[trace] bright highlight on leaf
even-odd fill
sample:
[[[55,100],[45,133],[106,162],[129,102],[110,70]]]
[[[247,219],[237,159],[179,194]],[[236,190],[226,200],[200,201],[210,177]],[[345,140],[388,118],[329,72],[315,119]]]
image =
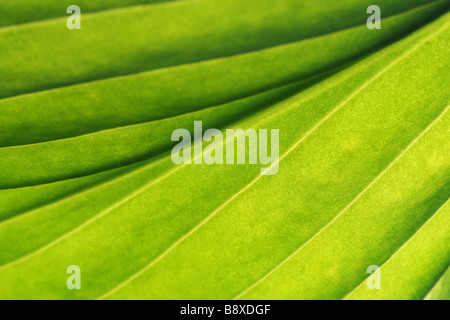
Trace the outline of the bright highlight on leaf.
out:
[[[300,0],[79,1],[82,29],[70,30],[66,27],[68,1],[7,1],[0,3],[0,299],[449,299],[450,231],[450,63],[450,0],[380,0],[375,4],[381,8],[381,29],[367,27],[367,8],[375,3],[363,0]],[[202,122],[203,129],[218,128],[224,138],[218,142],[225,149],[227,129],[278,130],[279,152],[276,175],[261,175],[261,164],[199,164],[173,163],[170,150],[178,143],[170,139],[175,129],[184,128],[194,137],[194,122]],[[200,140],[185,149],[190,152],[207,148],[212,141]],[[371,276],[378,277],[376,286],[367,286]],[[369,266],[378,266],[377,274],[367,273]]]

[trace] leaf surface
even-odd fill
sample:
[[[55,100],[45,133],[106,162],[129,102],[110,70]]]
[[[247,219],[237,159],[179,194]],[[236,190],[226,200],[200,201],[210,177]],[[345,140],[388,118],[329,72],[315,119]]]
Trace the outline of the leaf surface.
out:
[[[382,30],[368,30],[365,21],[368,1],[276,1],[236,1],[194,0],[136,6],[140,1],[122,3],[126,7],[102,11],[110,6],[93,0],[80,33],[68,35],[63,18],[55,19],[53,8],[37,22],[0,28],[0,128],[0,299],[448,299],[448,267],[450,263],[450,225],[448,200],[450,192],[450,67],[450,13],[445,13],[450,1],[383,1]],[[204,129],[216,127],[226,136],[226,129],[280,129],[280,159],[270,165],[175,165],[171,158],[171,132],[180,127],[193,132],[193,122],[202,120]],[[67,266],[78,265],[82,271],[82,290],[67,290]],[[371,290],[366,286],[368,266],[380,266],[381,290]],[[10,17],[10,24],[36,21],[36,17],[28,19]],[[196,140],[190,151],[211,143]],[[274,167],[280,167],[276,175],[261,175]]]

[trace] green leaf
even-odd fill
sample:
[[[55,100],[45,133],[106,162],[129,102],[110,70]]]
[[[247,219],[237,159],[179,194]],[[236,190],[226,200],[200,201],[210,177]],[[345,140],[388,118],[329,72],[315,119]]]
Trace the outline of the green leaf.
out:
[[[258,1],[193,0],[125,8],[85,15],[81,32],[67,31],[63,18],[0,28],[0,74],[9,80],[0,83],[0,207],[0,299],[399,299],[448,298],[447,271],[450,261],[450,225],[448,200],[450,192],[450,82],[450,13],[445,13],[450,1],[379,1],[383,11],[382,30],[369,30],[365,24],[368,1]],[[183,127],[193,132],[193,122],[202,119],[204,128],[217,127],[225,134],[227,128],[280,129],[279,172],[274,175],[261,175],[261,165],[175,165],[170,158],[172,130]],[[82,271],[82,290],[70,290],[66,288],[67,266],[78,265]],[[366,269],[372,265],[380,266],[381,290],[368,290]],[[109,7],[93,0],[90,10],[95,11]],[[10,19],[12,24],[38,19]],[[56,16],[51,11],[39,21]],[[205,147],[209,142],[195,141]]]

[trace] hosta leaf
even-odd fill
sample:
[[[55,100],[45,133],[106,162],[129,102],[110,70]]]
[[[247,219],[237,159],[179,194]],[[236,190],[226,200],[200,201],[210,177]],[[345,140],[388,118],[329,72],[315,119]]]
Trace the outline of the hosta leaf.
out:
[[[383,1],[383,29],[369,31],[365,25],[367,1],[266,1],[238,1],[192,0],[95,12],[84,17],[81,33],[66,34],[63,19],[48,20],[16,26],[0,28],[0,72],[8,81],[1,81],[0,123],[0,299],[342,299],[440,299],[448,297],[449,236],[450,112],[449,56],[450,14],[436,17],[448,8],[449,1]],[[175,165],[170,158],[171,132],[178,127],[193,130],[193,121],[202,119],[204,128],[229,128],[280,129],[279,173],[261,176],[262,165]],[[66,268],[74,264],[82,269],[82,290],[68,290]],[[366,269],[373,264],[381,267],[381,290],[368,290]],[[96,11],[105,8],[94,1],[89,10]],[[106,32],[115,29],[116,43]],[[22,54],[24,43],[31,43],[30,49]],[[336,14],[349,19],[330,19]],[[130,35],[144,31],[142,38]],[[209,20],[211,29],[202,27]],[[97,56],[88,50],[95,47]]]
[[[139,6],[87,15],[83,18],[83,28],[78,32],[68,32],[64,18],[28,25],[0,29],[0,61],[7,61],[0,65],[0,74],[9,81],[0,83],[0,97],[6,97],[84,82],[220,57],[261,49],[326,34],[365,23],[366,16],[354,12],[364,12],[371,1],[349,0],[338,3],[334,0],[320,1],[310,0],[306,2],[295,0],[283,0],[274,5],[272,0],[203,0],[199,1],[179,1],[162,5]],[[400,0],[395,2],[382,0],[386,6],[385,17],[422,5],[424,0]],[[340,19],[334,19],[338,14]]]

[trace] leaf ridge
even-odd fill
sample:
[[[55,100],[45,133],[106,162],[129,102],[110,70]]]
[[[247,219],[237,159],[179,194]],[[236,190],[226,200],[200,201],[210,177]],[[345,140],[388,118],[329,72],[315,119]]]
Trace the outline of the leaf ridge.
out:
[[[172,65],[157,68],[153,69],[135,72],[97,79],[83,81],[76,83],[49,88],[41,90],[27,92],[10,96],[0,97],[0,102],[6,100],[20,98],[26,96],[32,96],[36,94],[41,94],[49,92],[63,90],[69,88],[81,86],[87,86],[91,84],[116,81],[117,80],[131,78],[152,73],[159,73],[179,68],[186,68],[207,63],[212,63],[234,58],[251,55],[257,53],[269,51],[298,44],[300,43],[322,38],[324,37],[354,29],[363,26],[361,25],[357,25],[351,27],[342,29],[317,36],[284,43],[249,51],[240,52],[230,55],[217,57]],[[429,6],[429,4],[418,7],[396,14],[399,15]],[[430,3],[433,4],[447,0],[437,0],[436,2]],[[268,89],[269,90],[279,86],[278,85],[275,86]],[[193,1],[191,0],[177,0],[180,1]],[[290,82],[297,82],[299,80]],[[315,73],[310,76],[316,75]]]
[[[57,141],[68,141],[82,137],[86,137],[93,136],[97,134],[105,133],[126,128],[131,128],[149,124],[158,123],[169,120],[175,120],[175,119],[191,115],[204,111],[213,110],[217,108],[223,107],[231,103],[242,101],[279,89],[286,88],[304,83],[309,85],[308,81],[313,81],[312,84],[314,84],[316,80],[319,81],[324,80],[335,72],[340,68],[329,70],[312,75],[302,80],[296,81],[291,81],[285,84],[280,85],[276,85],[270,88],[262,90],[256,93],[247,95],[243,97],[231,100],[224,103],[212,105],[201,109],[188,111],[186,112],[174,115],[170,115],[163,118],[154,119],[147,121],[121,125],[115,127],[102,129],[97,131],[89,132],[67,137],[57,138],[51,140],[41,141],[31,143],[5,146],[0,146],[0,150],[10,148],[16,148],[34,146],[50,143]],[[270,107],[272,105],[270,104],[257,110],[263,110]],[[285,95],[288,97],[294,93],[290,93]],[[180,0],[183,1],[192,1],[190,0]],[[301,87],[302,91],[305,88]],[[280,100],[285,98],[283,96]]]
[[[0,271],[15,265],[19,263],[29,259],[34,256],[40,253],[45,251],[60,242],[81,230],[92,223],[114,210],[143,192],[147,189],[156,184],[180,169],[183,166],[178,166],[156,179],[151,181],[150,183],[139,189],[129,194],[121,200],[106,209],[85,222],[76,228],[66,233],[60,237],[37,250],[29,254],[8,263],[0,266]]]
[[[440,297],[435,298],[433,295],[436,290],[439,290],[439,287],[443,286],[446,280],[446,278],[450,272],[450,267],[449,267],[445,270],[444,270],[440,277],[434,284],[425,296],[423,300],[440,300]]]
[[[43,205],[18,213],[12,217],[4,220],[0,222],[0,226],[19,220],[29,215],[44,209],[52,207],[62,203],[68,202],[73,199],[116,182],[127,178],[133,175],[138,174],[142,171],[158,163],[163,161],[165,159],[159,159],[158,161],[145,164],[146,160],[139,164],[142,165],[135,168],[130,168],[130,171],[120,172],[114,175],[110,178],[106,180],[100,181],[90,186],[90,187],[79,190],[75,190],[60,198],[55,201],[51,201]],[[116,168],[112,170],[120,169],[121,168]],[[134,165],[130,165],[127,167],[131,167]]]

